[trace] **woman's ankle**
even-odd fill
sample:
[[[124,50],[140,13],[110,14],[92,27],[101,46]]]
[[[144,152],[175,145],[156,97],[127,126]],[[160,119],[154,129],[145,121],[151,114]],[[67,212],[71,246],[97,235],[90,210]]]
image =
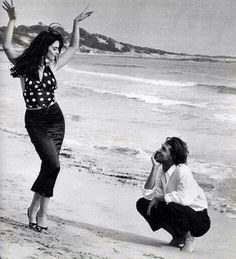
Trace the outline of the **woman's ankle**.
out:
[[[39,210],[37,214],[37,219],[36,217],[37,223],[38,225],[44,227],[46,226],[47,220],[47,214],[46,214]]]

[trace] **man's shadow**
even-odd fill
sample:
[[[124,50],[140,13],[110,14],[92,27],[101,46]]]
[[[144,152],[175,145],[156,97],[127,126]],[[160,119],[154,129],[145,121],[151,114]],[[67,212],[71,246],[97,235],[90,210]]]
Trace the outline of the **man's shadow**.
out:
[[[58,224],[65,224],[70,225],[74,227],[81,228],[87,230],[91,232],[97,236],[108,238],[114,240],[125,242],[135,243],[145,245],[159,247],[168,245],[167,242],[160,240],[143,236],[134,234],[129,232],[116,230],[109,228],[99,226],[87,223],[64,219],[57,216],[51,216],[48,218]]]

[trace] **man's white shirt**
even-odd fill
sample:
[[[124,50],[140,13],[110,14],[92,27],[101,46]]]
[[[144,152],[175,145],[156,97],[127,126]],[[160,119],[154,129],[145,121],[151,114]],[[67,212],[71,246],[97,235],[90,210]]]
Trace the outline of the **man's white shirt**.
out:
[[[143,186],[142,189],[143,197],[149,200],[164,194],[164,198],[166,203],[174,202],[181,205],[190,207],[196,211],[200,211],[208,207],[206,197],[203,190],[200,187],[195,180],[189,167],[184,164],[176,165],[172,165],[165,174],[161,164],[157,169],[156,179],[153,189],[145,189]]]

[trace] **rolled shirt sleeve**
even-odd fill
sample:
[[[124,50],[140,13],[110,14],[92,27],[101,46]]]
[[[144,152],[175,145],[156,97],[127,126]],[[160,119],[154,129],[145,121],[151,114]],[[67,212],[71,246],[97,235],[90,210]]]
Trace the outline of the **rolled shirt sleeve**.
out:
[[[144,184],[141,188],[142,193],[143,197],[144,198],[148,200],[152,200],[155,196],[155,192],[153,187],[153,189],[145,189],[144,186]]]
[[[158,186],[156,186],[152,189],[145,189],[144,186],[144,184],[141,189],[142,191],[143,198],[148,199],[146,200],[151,200],[155,197],[158,197],[158,195],[163,195],[164,193],[162,188]]]

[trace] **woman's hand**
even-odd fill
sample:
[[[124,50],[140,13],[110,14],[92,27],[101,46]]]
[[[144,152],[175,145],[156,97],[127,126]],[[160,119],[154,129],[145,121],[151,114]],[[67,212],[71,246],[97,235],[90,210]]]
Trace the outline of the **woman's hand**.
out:
[[[5,9],[8,14],[10,20],[14,20],[16,18],[16,14],[14,5],[13,0],[11,0],[11,4],[10,4],[5,0],[3,2],[2,8],[3,6],[4,11]]]
[[[79,22],[85,19],[90,16],[93,12],[94,11],[87,11],[87,10],[89,6],[87,6],[85,10],[77,16],[74,20],[75,22]]]

